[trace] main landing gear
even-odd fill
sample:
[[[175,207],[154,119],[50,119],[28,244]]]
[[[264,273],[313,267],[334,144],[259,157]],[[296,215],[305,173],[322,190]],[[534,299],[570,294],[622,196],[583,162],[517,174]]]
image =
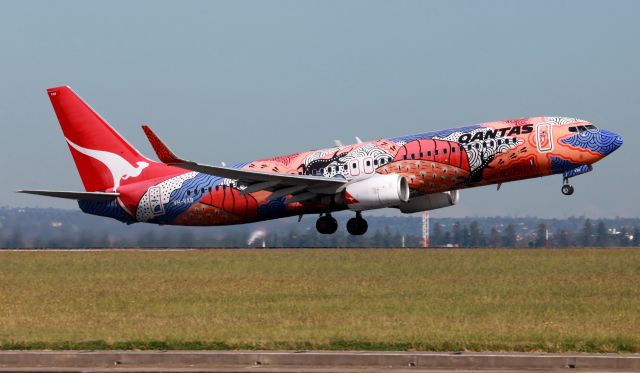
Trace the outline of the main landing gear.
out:
[[[568,178],[564,178],[563,181],[563,185],[561,189],[562,194],[565,195],[572,195],[574,192],[574,188],[573,186],[569,184]]]
[[[365,234],[368,228],[368,224],[366,220],[362,218],[360,211],[356,212],[356,217],[350,219],[347,223],[347,230],[350,234],[355,235],[361,235]]]
[[[324,234],[331,234],[335,233],[338,227],[338,224],[335,218],[332,217],[331,214],[328,213],[324,215],[321,215],[318,219],[316,223],[316,228],[319,233]]]
[[[316,228],[319,233],[324,234],[331,234],[335,233],[338,227],[338,224],[335,218],[332,217],[330,213],[326,213],[319,217],[316,223]],[[356,212],[356,217],[350,219],[347,223],[347,230],[350,234],[355,235],[361,235],[365,234],[368,228],[368,224],[364,218],[363,219],[360,212]]]

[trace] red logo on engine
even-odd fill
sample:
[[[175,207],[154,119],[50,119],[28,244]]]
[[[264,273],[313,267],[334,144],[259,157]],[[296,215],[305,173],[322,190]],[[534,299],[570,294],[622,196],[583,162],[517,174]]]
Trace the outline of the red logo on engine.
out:
[[[359,201],[348,193],[349,192],[345,191],[345,200],[347,204],[351,204],[358,203]]]

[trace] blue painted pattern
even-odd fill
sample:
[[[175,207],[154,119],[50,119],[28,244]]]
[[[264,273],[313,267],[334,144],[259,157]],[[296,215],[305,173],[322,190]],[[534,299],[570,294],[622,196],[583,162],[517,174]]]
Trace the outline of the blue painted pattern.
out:
[[[553,173],[560,173],[571,170],[575,169],[584,165],[574,163],[570,161],[559,157],[551,156],[551,168]]]
[[[124,209],[119,206],[115,200],[107,202],[100,202],[83,200],[79,200],[78,204],[81,210],[86,213],[100,216],[109,217],[113,218],[125,223],[130,224],[136,222]]]
[[[209,193],[209,187],[213,188],[221,183],[223,179],[219,177],[201,173],[197,173],[195,177],[184,181],[181,187],[171,192],[169,202],[164,205],[164,214],[149,220],[149,222],[166,224],[174,221],[178,216],[186,211],[193,205],[199,202],[205,195]]]
[[[571,178],[591,171],[592,167],[589,165],[582,165],[574,169],[567,171],[564,172],[563,175],[564,178]]]
[[[282,197],[275,200],[269,201],[263,204],[258,207],[257,216],[257,220],[265,220],[277,218],[287,216],[287,213],[285,205],[285,201],[286,197]]]
[[[612,132],[604,130],[588,130],[574,135],[565,139],[560,140],[562,143],[576,147],[590,150],[604,155],[608,155],[622,145],[623,141],[622,137]]]

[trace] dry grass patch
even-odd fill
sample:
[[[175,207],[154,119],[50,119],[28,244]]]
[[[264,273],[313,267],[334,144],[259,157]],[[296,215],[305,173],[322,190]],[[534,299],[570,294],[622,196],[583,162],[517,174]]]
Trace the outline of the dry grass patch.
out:
[[[480,350],[640,352],[640,250],[537,250],[250,250],[71,252],[0,252],[0,347],[8,348],[271,348]]]

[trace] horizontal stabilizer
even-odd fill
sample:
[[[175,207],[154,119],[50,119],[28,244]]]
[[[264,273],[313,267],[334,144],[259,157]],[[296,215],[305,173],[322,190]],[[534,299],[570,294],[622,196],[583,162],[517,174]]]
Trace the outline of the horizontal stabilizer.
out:
[[[107,202],[116,199],[119,195],[119,193],[95,192],[87,192],[65,191],[34,190],[19,190],[16,192],[22,193],[46,196],[60,198],[78,200],[84,200],[100,202]]]

